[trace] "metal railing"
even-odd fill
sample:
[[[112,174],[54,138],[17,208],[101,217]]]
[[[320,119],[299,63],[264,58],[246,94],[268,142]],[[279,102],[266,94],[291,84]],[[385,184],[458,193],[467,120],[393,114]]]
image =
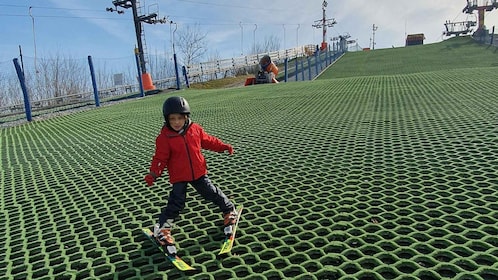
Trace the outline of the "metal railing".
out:
[[[208,79],[215,75],[218,77],[223,77],[236,75],[242,71],[246,71],[259,65],[259,60],[265,55],[269,55],[274,63],[279,64],[283,64],[286,58],[298,58],[307,55],[307,50],[310,46],[303,46],[290,49],[251,55],[220,60],[211,61],[193,65],[186,66],[186,74],[189,79],[198,79],[203,80]]]
[[[183,78],[188,86],[188,80],[195,82],[199,82],[244,74],[253,73],[259,68],[259,60],[265,55],[269,55],[274,63],[280,65],[286,65],[285,73],[287,71],[288,61],[302,59],[309,61],[304,64],[316,63],[313,59],[319,59],[323,52],[316,52],[315,45],[306,45],[290,49],[225,59],[216,60],[192,65],[185,66]],[[123,85],[102,89],[98,89],[97,95],[92,97],[92,92],[87,92],[61,96],[40,100],[33,100],[29,107],[35,111],[40,111],[47,109],[61,107],[66,107],[69,105],[91,104],[95,98],[100,98],[110,100],[114,98],[119,99],[124,96],[131,96],[140,89],[140,85],[138,84]],[[22,114],[26,108],[21,104],[13,104],[8,106],[0,107],[0,117]],[[155,87],[163,89],[176,88],[174,83],[179,83],[174,76],[163,79],[154,80]],[[279,80],[283,80],[283,74],[281,74]],[[313,57],[310,61],[309,57]]]

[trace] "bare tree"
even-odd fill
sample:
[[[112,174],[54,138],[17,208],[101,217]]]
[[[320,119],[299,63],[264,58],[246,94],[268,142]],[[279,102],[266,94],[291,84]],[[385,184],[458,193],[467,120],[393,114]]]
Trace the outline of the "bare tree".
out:
[[[281,40],[275,35],[268,35],[270,36],[265,36],[264,40],[262,43],[258,43],[254,45],[252,50],[252,54],[256,55],[260,55],[270,53],[268,52],[278,51],[280,48],[280,42]],[[259,63],[248,70],[251,72],[257,73],[260,69]]]
[[[198,23],[193,26],[187,25],[183,28],[178,31],[177,36],[176,43],[182,55],[181,62],[185,65],[191,65],[200,62],[201,58],[204,56],[207,51],[206,42],[207,33],[203,33]]]
[[[212,51],[207,57],[209,62],[219,61],[222,58],[217,50],[214,51]],[[219,73],[214,73],[207,79],[217,79],[219,78],[218,74],[221,74]],[[224,76],[221,77],[226,77],[226,75],[227,73],[220,73]]]
[[[156,79],[162,79],[174,76],[175,72],[173,58],[172,54],[165,51],[161,53],[156,50],[154,55],[149,55],[149,67],[151,75]]]
[[[0,107],[9,106],[14,104],[18,104],[22,103],[22,97],[23,97],[18,80],[17,75],[16,77],[15,71],[11,70],[13,71],[8,73],[6,72],[0,72],[0,87],[2,90],[0,93]],[[11,69],[15,68],[7,64],[1,69]]]
[[[280,42],[281,40],[275,35],[268,35],[270,36],[265,36],[263,43],[258,43],[255,45],[253,47],[252,53],[255,54],[261,54],[279,50],[280,48]]]
[[[89,84],[85,76],[80,75],[86,70],[86,64],[84,59],[71,59],[61,54],[57,54],[49,58],[44,58],[40,59],[38,77],[36,84],[33,88],[37,89],[33,93],[33,97],[43,98],[60,97],[75,94],[82,92]]]

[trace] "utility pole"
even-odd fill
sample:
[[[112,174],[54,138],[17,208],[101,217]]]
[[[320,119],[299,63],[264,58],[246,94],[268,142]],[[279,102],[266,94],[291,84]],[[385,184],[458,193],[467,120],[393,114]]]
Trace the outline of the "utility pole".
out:
[[[375,32],[377,31],[378,27],[379,26],[377,26],[374,24],[373,23],[372,30],[372,50],[376,49],[375,48]]]
[[[241,55],[242,57],[244,52],[243,48],[244,46],[243,39],[243,25],[241,20],[239,23],[239,26],[241,30]]]
[[[254,24],[255,27],[253,31],[253,53],[256,54],[257,54],[256,47],[256,31],[258,27],[257,24]]]
[[[322,41],[321,45],[320,50],[325,50],[327,47],[327,42],[326,37],[327,27],[332,27],[337,23],[335,19],[331,18],[330,19],[326,19],[326,10],[325,8],[327,7],[328,3],[324,0],[322,4],[322,19],[320,20],[316,20],[312,26],[316,28],[321,28],[323,29],[322,36]]]
[[[132,8],[133,17],[135,29],[137,44],[138,48],[137,52],[139,60],[139,63],[142,75],[142,79],[144,83],[144,89],[148,90],[155,89],[152,83],[152,80],[146,69],[146,64],[144,50],[144,45],[142,39],[143,33],[142,22],[150,24],[163,23],[167,23],[167,18],[157,19],[158,15],[157,13],[152,13],[148,15],[138,15],[138,0],[115,0],[111,2],[116,8],[106,8],[106,11],[115,12],[119,14],[123,14],[125,12],[123,10],[119,10],[118,6],[124,9]]]

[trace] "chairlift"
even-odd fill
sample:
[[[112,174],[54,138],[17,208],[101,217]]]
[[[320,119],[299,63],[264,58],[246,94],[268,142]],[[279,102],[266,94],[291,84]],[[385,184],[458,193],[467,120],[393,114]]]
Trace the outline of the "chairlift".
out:
[[[455,36],[465,35],[471,32],[473,27],[477,25],[477,21],[467,20],[466,21],[456,22],[452,22],[448,21],[444,24],[446,29],[446,31],[442,34],[448,36],[457,35]]]

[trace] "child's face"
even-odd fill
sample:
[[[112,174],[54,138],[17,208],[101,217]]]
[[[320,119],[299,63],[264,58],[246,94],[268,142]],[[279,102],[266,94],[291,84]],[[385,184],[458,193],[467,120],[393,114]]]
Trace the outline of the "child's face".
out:
[[[186,120],[187,120],[187,116],[182,114],[174,113],[173,114],[169,114],[168,119],[170,126],[176,131],[178,131],[182,129],[185,124]]]

